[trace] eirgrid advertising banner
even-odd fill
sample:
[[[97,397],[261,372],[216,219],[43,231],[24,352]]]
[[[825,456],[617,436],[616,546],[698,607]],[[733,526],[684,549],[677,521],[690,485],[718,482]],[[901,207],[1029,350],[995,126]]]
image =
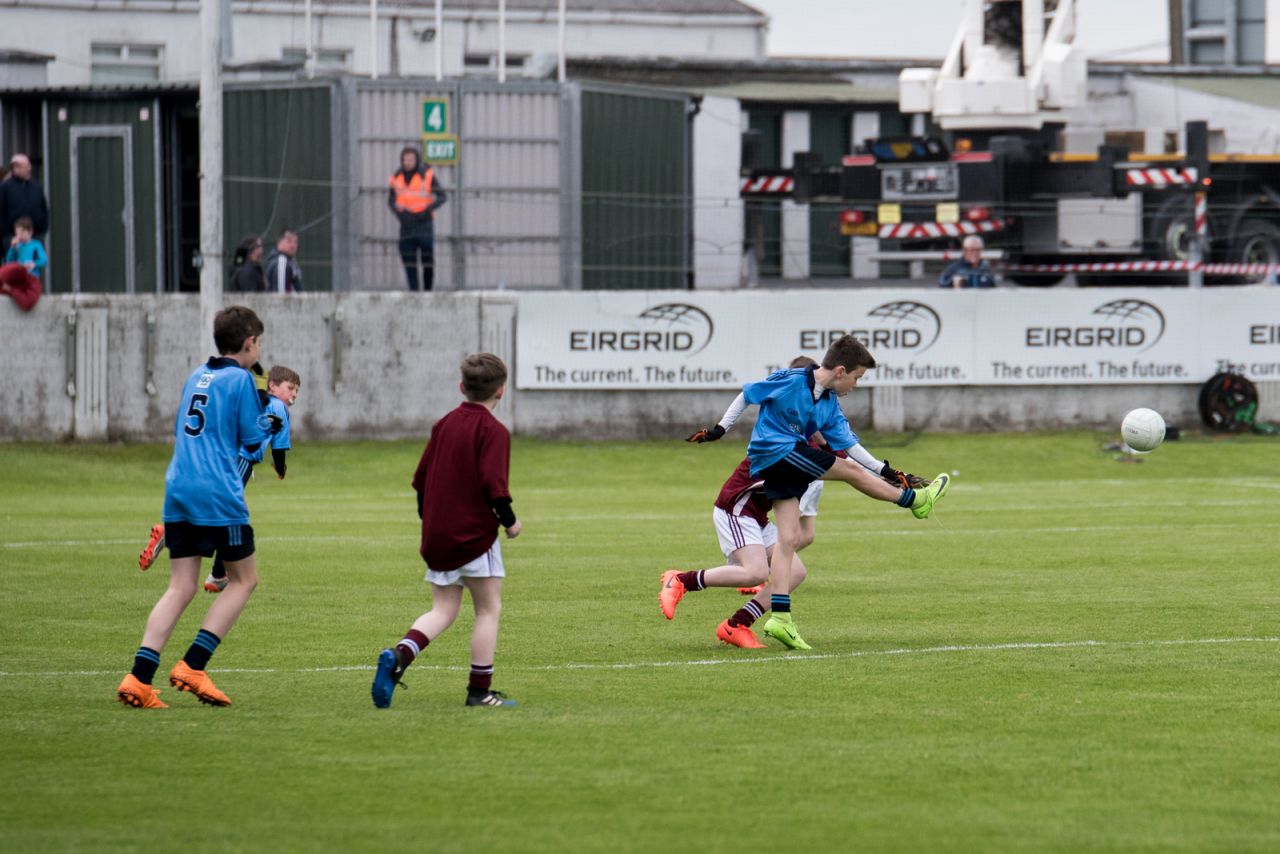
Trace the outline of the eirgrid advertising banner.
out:
[[[1280,379],[1280,288],[1248,287],[1191,291],[1135,289],[950,291],[862,290],[571,292],[521,294],[517,313],[516,386],[522,389],[729,389],[763,377],[802,354],[820,361],[831,341],[847,333],[865,342],[878,364],[862,384],[909,386],[1200,382],[1227,365],[1238,365],[1256,379]]]

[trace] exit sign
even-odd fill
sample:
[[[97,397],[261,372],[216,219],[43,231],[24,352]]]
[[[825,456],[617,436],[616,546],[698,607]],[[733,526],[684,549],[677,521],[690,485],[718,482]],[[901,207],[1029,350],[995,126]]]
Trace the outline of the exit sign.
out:
[[[424,161],[433,164],[456,164],[458,160],[458,141],[456,137],[450,136],[439,138],[425,138],[423,143]]]

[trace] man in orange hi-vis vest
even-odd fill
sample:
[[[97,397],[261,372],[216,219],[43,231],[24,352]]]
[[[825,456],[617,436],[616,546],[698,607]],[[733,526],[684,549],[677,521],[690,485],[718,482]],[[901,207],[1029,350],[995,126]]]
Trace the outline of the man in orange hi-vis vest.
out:
[[[401,168],[391,176],[388,203],[400,222],[399,249],[406,273],[409,290],[419,291],[419,254],[422,271],[421,280],[423,290],[432,291],[434,278],[434,211],[446,202],[446,196],[434,174],[434,169],[423,167],[418,150],[410,146],[401,150]]]

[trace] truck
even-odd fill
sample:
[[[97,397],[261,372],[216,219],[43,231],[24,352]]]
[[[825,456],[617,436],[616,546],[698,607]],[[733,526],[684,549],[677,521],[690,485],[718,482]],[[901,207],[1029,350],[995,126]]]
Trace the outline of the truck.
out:
[[[1208,125],[1203,120],[1186,123],[1181,151],[1149,153],[1106,144],[1086,153],[1063,150],[1067,111],[1085,103],[1088,67],[1075,43],[1075,0],[966,0],[964,20],[940,68],[906,68],[899,75],[899,109],[907,114],[928,114],[940,135],[866,139],[836,165],[808,152],[796,153],[791,169],[744,168],[740,194],[745,201],[782,198],[840,205],[841,234],[895,241],[879,258],[941,258],[968,234],[981,235],[1011,281],[1028,286],[1052,286],[1073,272],[1081,284],[1234,283],[1274,280],[1280,261],[1280,155],[1210,153]]]

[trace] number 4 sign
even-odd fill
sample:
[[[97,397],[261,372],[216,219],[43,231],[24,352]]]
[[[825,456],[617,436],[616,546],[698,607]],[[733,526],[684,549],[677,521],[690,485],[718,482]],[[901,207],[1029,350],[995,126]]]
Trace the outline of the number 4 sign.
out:
[[[449,120],[449,104],[447,99],[429,99],[422,102],[422,132],[424,136],[442,136],[450,133]]]

